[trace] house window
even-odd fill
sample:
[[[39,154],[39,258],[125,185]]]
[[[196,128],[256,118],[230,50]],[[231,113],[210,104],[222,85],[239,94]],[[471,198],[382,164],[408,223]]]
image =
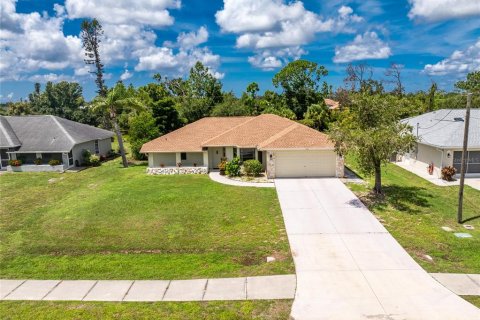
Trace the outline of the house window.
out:
[[[183,152],[181,154],[181,160],[187,160],[187,153]]]
[[[95,140],[95,154],[99,154],[99,141],[97,140]]]
[[[240,157],[241,161],[252,160],[250,159],[255,159],[255,149],[253,148],[249,148],[247,149],[240,149]]]
[[[73,164],[73,154],[72,149],[68,154],[68,162],[69,166],[72,166]]]
[[[237,157],[237,148],[235,147],[233,147],[233,156],[234,158]]]

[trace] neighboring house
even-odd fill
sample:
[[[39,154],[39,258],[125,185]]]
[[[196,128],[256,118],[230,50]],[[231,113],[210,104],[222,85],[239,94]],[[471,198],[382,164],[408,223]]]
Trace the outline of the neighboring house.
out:
[[[403,160],[408,162],[412,165],[427,170],[428,165],[433,164],[434,168],[433,174],[440,177],[442,168],[448,166],[452,166],[456,168],[458,173],[460,173],[465,124],[464,121],[466,109],[442,109],[404,120],[402,121],[411,125],[413,134],[418,137],[418,142],[415,149],[411,153],[404,155]],[[471,109],[471,114],[469,128],[468,153],[466,173],[472,175],[476,175],[480,174],[480,109]]]
[[[340,106],[339,102],[331,99],[325,98],[324,101],[327,107],[331,110],[335,110],[340,108]]]
[[[31,116],[0,116],[0,149],[1,161],[0,168],[5,169],[8,165],[8,160],[21,159],[23,164],[20,168],[14,168],[20,171],[62,171],[70,167],[81,165],[84,160],[82,154],[83,149],[90,150],[94,154],[105,156],[111,150],[112,132],[50,115],[35,115]],[[48,162],[53,159],[59,160],[62,165],[53,167],[48,165]],[[40,157],[42,165],[35,165],[34,161]]]
[[[148,172],[155,174],[188,173],[206,173],[212,169],[216,169],[223,158],[230,160],[238,156],[243,161],[251,159],[257,159],[262,163],[269,177],[324,177],[343,176],[343,161],[334,150],[334,145],[325,134],[293,121],[279,116],[268,114],[264,114],[254,117],[210,117],[204,118],[149,142],[142,146],[141,152],[148,154],[149,166]]]

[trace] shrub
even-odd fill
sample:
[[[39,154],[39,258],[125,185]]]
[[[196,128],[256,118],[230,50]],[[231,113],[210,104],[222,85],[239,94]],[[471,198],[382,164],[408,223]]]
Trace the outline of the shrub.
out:
[[[237,156],[230,161],[226,163],[225,167],[225,171],[228,176],[239,176],[241,167],[240,166],[240,160]]]
[[[113,158],[117,155],[114,150],[109,150],[107,153],[107,158]]]
[[[18,167],[22,165],[22,161],[18,159],[14,160],[9,160],[9,162],[8,162],[10,166],[17,167]]]
[[[90,165],[90,159],[92,155],[90,150],[86,149],[84,149],[83,151],[82,149],[83,164],[86,165]]]
[[[91,155],[89,159],[89,163],[93,166],[100,166],[101,164],[100,157],[99,157],[96,155]]]
[[[442,179],[447,181],[451,181],[455,180],[453,178],[456,172],[456,170],[454,167],[450,166],[445,166],[447,167],[442,168],[441,173]]]
[[[41,165],[42,163],[42,158],[37,158],[34,160],[34,164],[37,165]]]
[[[243,163],[243,165],[244,171],[247,176],[258,176],[262,171],[262,164],[257,160],[255,160],[251,159],[253,160],[248,160]]]
[[[60,165],[62,163],[58,160],[56,159],[52,159],[47,163],[52,166]]]

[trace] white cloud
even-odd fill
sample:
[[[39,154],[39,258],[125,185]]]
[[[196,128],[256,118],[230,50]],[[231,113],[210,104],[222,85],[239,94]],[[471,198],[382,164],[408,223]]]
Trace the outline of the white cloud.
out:
[[[49,82],[70,81],[75,81],[75,79],[71,76],[63,74],[49,73],[47,74],[39,74],[33,75],[29,77],[28,78],[29,81],[43,83]]]
[[[251,65],[266,71],[273,70],[280,67],[285,64],[290,60],[294,60],[299,59],[303,55],[307,53],[299,47],[294,48],[288,48],[274,51],[270,50],[264,50],[258,53],[254,56],[248,57],[248,60]]]
[[[45,13],[16,13],[16,0],[0,0],[0,8],[3,26],[0,30],[0,80],[8,80],[55,81],[90,76],[91,67],[84,64],[84,50],[79,36],[66,36],[63,31],[63,24],[66,19],[98,18],[103,27],[104,33],[100,48],[100,56],[107,69],[117,66],[127,61],[138,65],[134,70],[155,70],[163,64],[171,69],[173,63],[178,68],[174,71],[178,74],[187,71],[198,59],[213,69],[212,73],[219,77],[224,76],[216,71],[220,63],[220,57],[214,54],[207,48],[198,47],[208,40],[208,31],[204,26],[195,31],[180,34],[175,45],[178,52],[169,54],[168,48],[156,46],[157,36],[153,29],[171,25],[174,21],[167,10],[180,8],[180,0],[144,0],[128,1],[106,0],[97,1],[89,0],[66,0],[64,6],[56,4],[52,7],[57,15],[49,16]],[[127,69],[119,78],[126,79],[132,75]],[[57,70],[71,70],[72,76],[61,74]],[[157,61],[159,56],[168,60],[161,63]],[[31,75],[37,71],[39,75]],[[105,77],[113,75],[105,73]],[[172,62],[167,59],[177,60]]]
[[[125,0],[121,1],[117,0],[66,0],[65,5],[69,18],[96,18],[103,23],[107,23],[116,25],[123,24],[129,25],[133,24],[148,25],[155,27],[160,27],[172,25],[174,21],[173,17],[169,13],[168,9],[178,9],[182,2],[178,0]]]
[[[164,72],[180,76],[188,73],[190,69],[198,61],[202,62],[205,66],[209,67],[211,74],[220,79],[225,75],[217,71],[220,64],[220,56],[212,53],[207,47],[197,47],[208,40],[208,32],[205,27],[201,27],[197,32],[183,33],[179,35],[175,44],[169,43],[168,46],[147,48],[138,52],[139,58],[139,62],[135,67],[135,71],[148,71],[163,70]],[[175,52],[174,47],[179,47]]]
[[[11,92],[7,95],[7,98],[11,100],[12,99],[13,99],[14,94],[15,93]]]
[[[333,59],[334,63],[344,63],[358,60],[375,59],[384,59],[389,57],[392,53],[390,47],[379,38],[376,32],[367,32],[362,35],[357,35],[352,42],[342,47],[337,47],[335,50],[335,55]]]
[[[187,49],[198,46],[199,45],[206,42],[208,39],[209,34],[208,33],[207,29],[205,27],[201,27],[197,32],[181,33],[177,38],[177,42],[180,47]]]
[[[124,81],[132,77],[133,75],[134,74],[130,73],[128,69],[124,69],[126,70],[121,74],[120,79],[120,80]]]
[[[427,64],[424,68],[424,72],[430,75],[462,74],[475,71],[480,71],[480,37],[476,43],[471,46],[464,51],[457,50],[453,52],[451,56],[435,64]]]
[[[480,1],[476,0],[409,0],[412,7],[408,15],[410,19],[418,18],[422,18],[433,21],[439,20],[452,19],[473,16],[480,16]]]
[[[237,34],[236,47],[254,50],[256,55],[248,59],[253,66],[268,70],[280,67],[286,58],[281,50],[289,48],[293,51],[300,46],[307,44],[314,40],[316,34],[322,32],[348,33],[356,31],[350,26],[362,21],[362,18],[353,13],[353,9],[344,5],[338,9],[337,16],[333,18],[325,19],[313,12],[306,9],[301,1],[289,2],[282,0],[246,0],[242,1],[224,0],[224,8],[215,14],[217,23],[223,32]],[[293,54],[288,58],[294,58]]]
[[[21,78],[22,74],[29,73],[42,69],[53,70],[57,70],[76,66],[83,63],[83,58],[80,38],[73,36],[65,36],[63,32],[63,25],[64,19],[60,17],[49,17],[45,12],[42,16],[37,12],[25,14],[16,12],[15,1],[11,0],[1,0],[0,4],[0,8],[2,19],[2,28],[0,32],[0,51],[2,58],[0,64],[0,80],[17,80]]]

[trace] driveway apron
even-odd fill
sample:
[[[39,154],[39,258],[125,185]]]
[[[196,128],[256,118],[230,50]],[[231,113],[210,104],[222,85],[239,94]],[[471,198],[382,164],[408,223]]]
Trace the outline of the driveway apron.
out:
[[[391,320],[422,319],[480,319],[480,310],[459,297],[436,281],[417,264],[364,205],[359,200],[340,180],[333,178],[316,179],[277,179],[275,183],[296,268],[297,278],[297,288],[292,310],[292,318],[296,320],[311,319],[349,319],[387,319]]]

